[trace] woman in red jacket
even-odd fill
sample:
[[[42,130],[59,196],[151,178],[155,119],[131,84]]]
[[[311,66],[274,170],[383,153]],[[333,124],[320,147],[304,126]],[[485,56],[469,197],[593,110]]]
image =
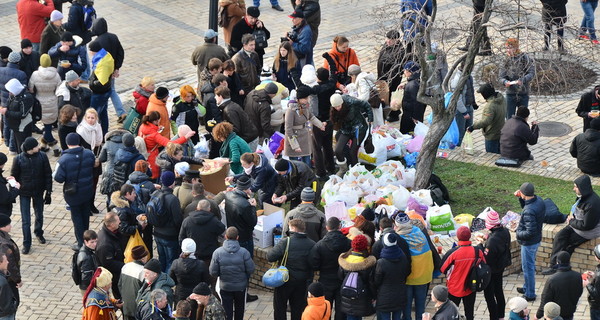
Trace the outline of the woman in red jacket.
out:
[[[140,127],[139,134],[144,140],[149,154],[148,161],[152,174],[152,179],[157,179],[160,174],[160,169],[156,164],[156,159],[161,148],[167,146],[168,143],[184,144],[189,138],[195,134],[195,131],[190,131],[184,136],[172,141],[162,136],[161,133],[164,128],[159,126],[160,119],[160,115],[157,111],[153,111],[146,115],[142,119],[142,124]]]
[[[132,93],[134,98],[135,104],[135,108],[138,113],[142,115],[146,115],[146,110],[148,105],[150,96],[154,93],[155,89],[155,85],[156,83],[154,78],[150,77],[144,77],[139,85],[137,85],[133,93]]]

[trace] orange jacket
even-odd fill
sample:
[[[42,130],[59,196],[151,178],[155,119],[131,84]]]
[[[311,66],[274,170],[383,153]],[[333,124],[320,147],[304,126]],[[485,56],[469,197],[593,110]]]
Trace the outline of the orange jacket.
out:
[[[171,128],[169,116],[166,105],[166,103],[156,97],[155,93],[150,96],[148,104],[146,111],[146,116],[153,111],[159,112],[160,116],[160,126],[163,126],[164,128],[161,134],[164,138],[170,139],[170,128]]]
[[[148,159],[149,166],[151,170],[153,179],[157,179],[160,175],[160,167],[156,165],[156,159],[159,153],[159,149],[161,146],[164,147],[170,142],[178,144],[184,144],[187,140],[184,136],[172,141],[158,133],[158,126],[150,123],[140,125],[139,136],[143,138],[146,144],[146,147],[149,154]],[[165,130],[169,129],[167,126]]]
[[[307,298],[308,305],[303,312],[301,320],[329,320],[331,315],[331,307],[330,302],[326,300],[324,296],[320,296],[322,297],[317,297]]]
[[[337,48],[336,42],[333,42],[332,48],[329,52],[329,54],[336,63],[336,67],[338,72],[347,72],[349,66],[353,64],[361,66],[355,52],[352,48],[348,48],[348,50],[344,53],[338,51]],[[326,59],[324,62],[323,67],[329,70],[329,64]]]

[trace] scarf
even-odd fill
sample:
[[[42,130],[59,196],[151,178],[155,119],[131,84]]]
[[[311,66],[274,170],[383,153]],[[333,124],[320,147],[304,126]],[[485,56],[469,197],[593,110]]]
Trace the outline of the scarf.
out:
[[[101,126],[98,122],[94,125],[89,125],[84,119],[77,127],[76,131],[81,137],[83,139],[91,146],[91,150],[94,150],[96,147],[101,145],[103,140],[102,130]]]

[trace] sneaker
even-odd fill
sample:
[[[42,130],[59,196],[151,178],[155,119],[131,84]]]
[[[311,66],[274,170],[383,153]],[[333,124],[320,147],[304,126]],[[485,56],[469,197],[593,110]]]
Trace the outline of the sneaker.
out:
[[[580,40],[588,40],[590,39],[588,35],[579,35],[578,38]]]
[[[252,302],[258,300],[258,296],[256,295],[247,294],[246,301],[247,302]]]
[[[272,8],[278,11],[282,12],[285,10],[279,5],[273,5]]]
[[[40,235],[36,237],[38,240],[40,244],[46,244],[47,241],[46,240],[44,236],[42,235]]]
[[[525,294],[525,289],[522,287],[517,287],[516,289],[518,293],[523,294]]]
[[[23,247],[21,251],[21,253],[25,255],[29,254],[30,250],[30,247]]]
[[[550,275],[554,274],[557,270],[554,268],[549,268],[547,269],[546,269],[541,272],[543,276],[544,275]]]
[[[525,295],[523,295],[522,298],[524,298],[526,301],[531,302],[535,301],[536,299],[536,297],[528,297]]]
[[[599,41],[596,39],[592,40],[591,39],[592,44],[596,45],[600,44],[600,41]]]
[[[119,123],[123,123],[127,116],[128,115],[124,114],[119,117],[117,122]]]

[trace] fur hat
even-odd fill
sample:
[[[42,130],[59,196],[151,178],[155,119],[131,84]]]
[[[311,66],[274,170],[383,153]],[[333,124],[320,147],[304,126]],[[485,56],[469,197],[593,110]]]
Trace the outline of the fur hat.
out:
[[[145,247],[141,245],[139,245],[132,248],[131,256],[133,260],[140,260],[145,257],[149,255],[149,253]]]
[[[66,144],[69,146],[79,146],[80,144],[80,136],[78,133],[74,132],[67,134],[65,141],[66,139]]]
[[[521,193],[525,196],[534,196],[535,190],[534,185],[528,182],[524,182],[519,189]]]
[[[8,225],[12,222],[9,216],[2,213],[0,213],[0,228],[2,228]]]
[[[330,102],[332,107],[336,107],[341,105],[343,104],[343,100],[341,95],[337,93],[334,93],[330,98]]]
[[[362,252],[367,250],[369,245],[368,240],[365,235],[360,234],[355,236],[352,240],[351,245],[352,251],[357,252]]]
[[[311,202],[315,200],[316,195],[313,189],[309,187],[306,187],[302,190],[301,195],[301,200],[304,201]]]
[[[5,89],[14,95],[17,95],[21,93],[25,87],[21,83],[20,81],[14,78],[11,78],[5,85]]]
[[[79,79],[79,75],[73,70],[71,70],[67,72],[65,76],[65,81],[67,82],[71,82],[76,80]]]
[[[52,62],[50,56],[46,53],[45,53],[40,56],[40,66],[45,68],[50,67]]]
[[[260,11],[258,7],[252,6],[250,8],[249,6],[246,10],[247,15],[252,16],[250,17],[258,18],[260,15]]]
[[[196,244],[194,240],[190,238],[186,238],[182,241],[181,248],[182,252],[185,253],[195,253],[196,251]]]
[[[103,287],[110,285],[112,282],[112,277],[113,279],[112,273],[108,270],[102,267],[98,267],[101,271],[101,272],[96,278],[96,287],[102,288]]]
[[[38,142],[35,138],[31,137],[27,137],[22,144],[22,150],[25,152],[29,151],[33,149],[38,146]]]
[[[15,63],[19,63],[21,59],[21,56],[19,52],[13,51],[14,52],[10,52],[10,54],[8,56],[8,62]]]
[[[164,171],[161,175],[161,182],[164,186],[169,187],[173,185],[175,181],[175,175],[173,172],[169,171]]]
[[[456,233],[456,234],[459,241],[469,241],[471,237],[471,232],[469,228],[465,226],[460,226]]]
[[[208,284],[204,282],[202,282],[197,285],[194,288],[192,292],[195,294],[203,296],[207,296],[212,294],[212,292]]]
[[[61,12],[57,10],[53,10],[51,13],[50,17],[50,21],[52,22],[56,21],[61,20],[65,17],[64,16]]]
[[[161,267],[160,262],[156,259],[151,259],[144,265],[144,269],[146,269],[154,272],[158,274],[162,273],[161,272]]]
[[[440,285],[436,285],[432,290],[432,292],[435,298],[440,302],[446,302],[448,299],[448,289],[446,286]]]

